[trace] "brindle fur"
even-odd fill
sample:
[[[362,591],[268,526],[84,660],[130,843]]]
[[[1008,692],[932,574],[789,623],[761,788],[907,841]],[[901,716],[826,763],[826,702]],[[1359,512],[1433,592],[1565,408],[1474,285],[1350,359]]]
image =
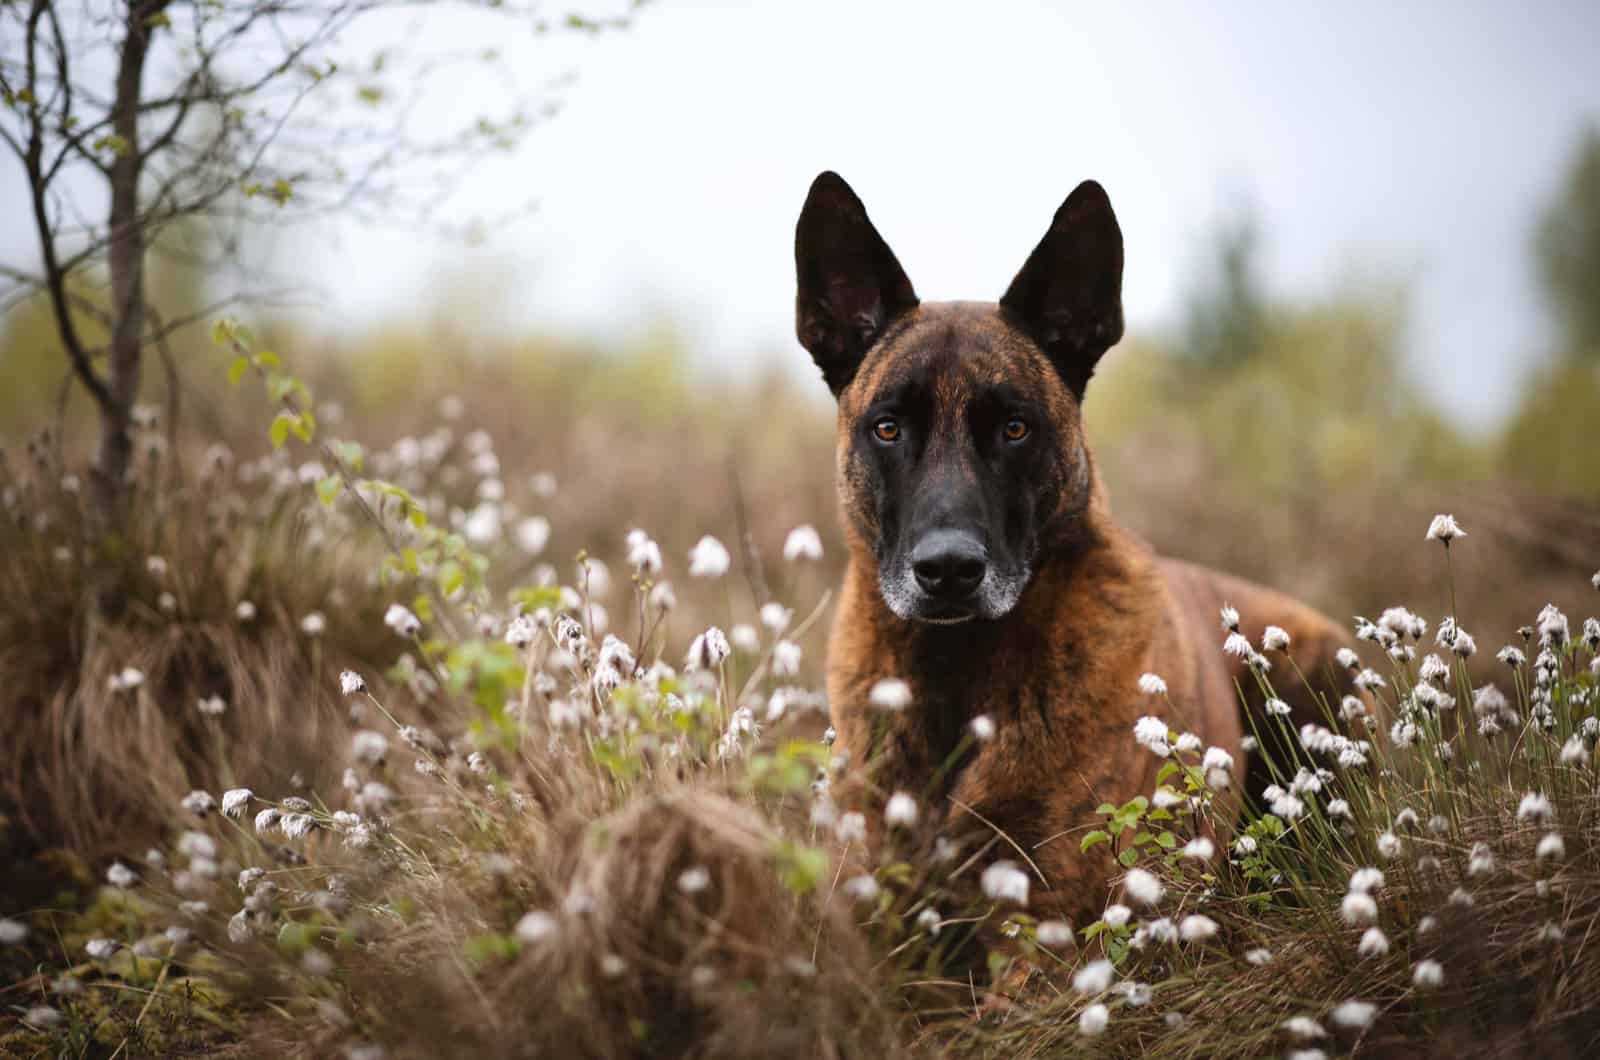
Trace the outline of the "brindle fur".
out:
[[[1030,912],[1092,921],[1106,898],[1110,859],[1101,852],[1081,856],[1078,842],[1101,802],[1119,803],[1152,790],[1161,761],[1131,739],[1136,717],[1151,712],[1233,754],[1241,777],[1247,769],[1238,686],[1259,710],[1253,678],[1221,650],[1220,606],[1231,603],[1244,617],[1244,632],[1258,644],[1267,623],[1291,634],[1293,665],[1274,652],[1274,684],[1295,709],[1294,724],[1322,716],[1294,668],[1334,689],[1333,653],[1349,639],[1328,618],[1276,592],[1198,566],[1156,556],[1141,539],[1115,522],[1083,431],[1079,400],[1096,356],[1120,337],[1121,234],[1115,239],[1111,300],[1096,317],[1082,299],[1081,246],[1050,249],[1050,240],[1081,234],[1071,197],[1017,283],[1049,284],[1034,269],[1041,254],[1064,261],[1067,277],[1055,276],[1056,327],[1024,318],[1012,296],[997,303],[920,303],[843,181],[824,173],[812,191],[796,243],[800,270],[799,331],[838,396],[837,487],[850,555],[828,654],[827,688],[839,743],[876,824],[884,797],[899,789],[918,794],[930,826],[951,835],[1004,832],[1038,869]],[[1028,454],[1029,532],[1027,584],[1007,614],[949,625],[902,619],[887,604],[879,576],[887,552],[885,520],[897,521],[861,423],[888,387],[921,385],[929,407],[918,466],[940,461],[939,488],[960,492],[995,470],[965,439],[969,404],[998,387],[1023,394],[1044,416],[1048,448]],[[913,706],[888,715],[868,704],[871,687],[890,676],[910,683]],[[998,733],[949,766],[971,719],[983,713],[994,719]],[[1140,696],[1136,680],[1147,670],[1165,677],[1173,707]],[[1017,856],[1003,842],[993,857]],[[1105,196],[1093,185],[1090,208]]]

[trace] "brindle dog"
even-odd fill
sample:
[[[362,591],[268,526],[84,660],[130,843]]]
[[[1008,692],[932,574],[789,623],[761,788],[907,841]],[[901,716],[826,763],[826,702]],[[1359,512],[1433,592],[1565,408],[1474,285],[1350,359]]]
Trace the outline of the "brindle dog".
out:
[[[1105,191],[1091,180],[1074,190],[999,303],[923,303],[848,184],[826,171],[812,185],[796,229],[797,333],[838,400],[837,484],[850,555],[829,650],[827,685],[838,740],[875,811],[895,789],[916,794],[935,828],[1002,830],[1036,867],[1030,911],[1088,922],[1105,902],[1110,858],[1079,854],[1079,838],[1100,802],[1120,803],[1153,789],[1160,760],[1132,740],[1136,717],[1153,712],[1232,754],[1244,779],[1243,710],[1261,709],[1254,678],[1221,650],[1220,607],[1236,606],[1256,644],[1268,623],[1291,634],[1290,660],[1273,652],[1276,687],[1294,709],[1293,724],[1323,717],[1295,668],[1335,694],[1334,653],[1349,640],[1330,620],[1284,595],[1201,567],[1161,557],[1114,521],[1084,433],[1080,406],[1097,360],[1122,337],[1122,235]],[[888,714],[868,702],[874,684],[891,676],[909,683],[913,705]],[[989,715],[998,731],[950,762],[976,715]],[[1149,670],[1165,677],[1173,707],[1140,695],[1138,677]],[[1252,700],[1241,708],[1236,681]]]

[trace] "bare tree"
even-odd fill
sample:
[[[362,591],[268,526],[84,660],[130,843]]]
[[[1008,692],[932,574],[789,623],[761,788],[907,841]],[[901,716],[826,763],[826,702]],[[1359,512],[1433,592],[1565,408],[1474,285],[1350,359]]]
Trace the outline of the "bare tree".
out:
[[[0,137],[26,173],[27,215],[37,239],[37,260],[20,265],[0,263],[4,310],[42,293],[47,299],[72,374],[94,401],[101,426],[92,482],[99,512],[115,522],[131,464],[131,422],[145,353],[195,318],[218,313],[235,295],[183,317],[167,319],[147,299],[145,277],[148,257],[159,252],[210,273],[237,253],[242,230],[332,216],[426,222],[468,167],[487,152],[513,147],[550,109],[506,72],[506,86],[489,113],[448,129],[416,127],[425,88],[461,64],[495,64],[501,52],[492,46],[455,53],[413,46],[428,30],[427,8],[439,8],[451,19],[493,19],[484,29],[541,33],[557,28],[593,32],[625,25],[629,10],[601,20],[571,14],[551,23],[535,9],[492,0],[133,0],[0,0]],[[335,60],[352,26],[386,20],[402,32],[401,45],[347,68]],[[162,234],[180,229],[207,237],[168,246]],[[108,337],[96,346],[86,340],[86,319]]]

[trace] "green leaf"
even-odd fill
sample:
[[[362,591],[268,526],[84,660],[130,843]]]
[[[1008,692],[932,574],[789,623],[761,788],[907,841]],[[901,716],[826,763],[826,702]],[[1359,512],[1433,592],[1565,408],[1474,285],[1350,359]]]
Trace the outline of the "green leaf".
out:
[[[1118,855],[1118,859],[1121,864],[1126,867],[1131,867],[1138,861],[1139,853],[1137,849],[1131,847],[1124,850]]]
[[[1179,770],[1179,764],[1169,759],[1159,770],[1156,779],[1156,783],[1158,787]]]
[[[1167,832],[1162,832],[1157,837],[1158,844],[1164,849],[1171,850],[1176,846],[1176,838],[1173,833]]]
[[[250,366],[250,359],[246,356],[237,356],[231,364],[228,373],[230,385],[237,387],[243,376]]]
[[[291,427],[292,414],[285,412],[280,412],[274,419],[269,427],[269,438],[274,448],[280,448],[285,444]]]
[[[337,475],[330,475],[319,480],[316,487],[317,496],[324,506],[331,508],[337,499],[344,481]]]
[[[464,580],[463,568],[458,562],[451,560],[440,565],[437,572],[437,580],[443,594],[448,597],[460,588]]]
[[[1110,842],[1111,836],[1104,830],[1094,830],[1084,835],[1080,842],[1080,853],[1085,852],[1097,844]]]
[[[336,456],[351,469],[358,473],[362,471],[364,460],[364,449],[359,443],[351,441],[334,441],[332,447]]]
[[[281,360],[273,351],[262,351],[255,355],[255,362],[264,368],[273,369],[281,369]]]
[[[1099,805],[1095,812],[1097,815],[1106,816],[1116,813],[1116,807],[1112,804],[1106,802]]]

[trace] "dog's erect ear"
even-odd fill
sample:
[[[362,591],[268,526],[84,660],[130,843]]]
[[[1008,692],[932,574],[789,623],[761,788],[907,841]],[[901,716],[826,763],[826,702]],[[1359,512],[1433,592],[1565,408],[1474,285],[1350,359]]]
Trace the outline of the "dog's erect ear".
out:
[[[1066,384],[1081,399],[1098,358],[1122,338],[1124,325],[1120,291],[1124,258],[1122,236],[1106,191],[1095,181],[1084,181],[1067,198],[1056,213],[1050,227],[999,303],[1048,354]]]
[[[864,205],[842,178],[830,171],[821,173],[812,184],[797,225],[795,247],[797,276],[796,327],[799,342],[810,352],[835,396],[850,382],[868,350],[896,317],[918,304],[912,285],[891,251],[868,218]]]

